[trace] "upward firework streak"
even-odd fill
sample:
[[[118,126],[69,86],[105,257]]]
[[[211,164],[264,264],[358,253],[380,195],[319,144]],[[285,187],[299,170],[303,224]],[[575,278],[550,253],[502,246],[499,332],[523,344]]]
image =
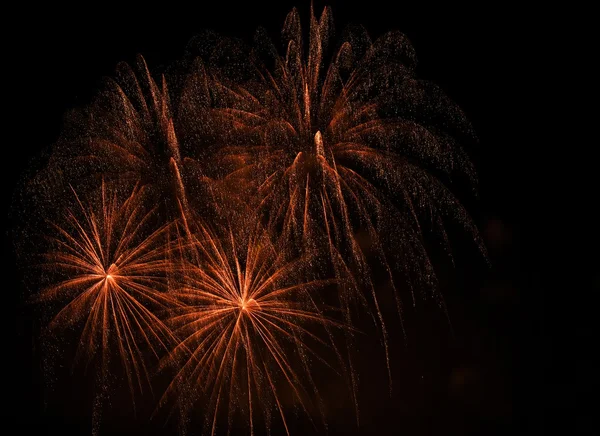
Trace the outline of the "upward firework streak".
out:
[[[304,45],[299,15],[294,9],[287,17],[283,31],[284,53],[280,54],[263,31],[257,33],[255,48],[248,50],[224,39],[202,44],[190,70],[176,70],[156,81],[141,57],[136,70],[122,64],[116,77],[88,109],[74,113],[52,156],[47,170],[36,177],[32,188],[36,211],[60,217],[46,262],[59,283],[40,292],[39,300],[64,305],[50,326],[79,325],[82,329],[77,358],[87,354],[88,363],[99,351],[103,378],[109,378],[109,356],[116,354],[123,365],[132,393],[150,381],[146,358],[152,354],[176,372],[159,404],[178,406],[186,417],[201,398],[208,431],[214,435],[225,412],[230,428],[237,415],[244,415],[252,434],[260,414],[269,427],[274,409],[289,434],[289,405],[303,409],[309,417],[323,409],[312,362],[330,364],[324,353],[332,354],[339,370],[350,380],[356,410],[357,377],[351,364],[353,307],[361,303],[378,321],[388,356],[388,342],[381,291],[375,288],[372,269],[383,270],[402,320],[403,305],[396,283],[402,275],[416,305],[414,287],[444,303],[436,288],[435,273],[426,248],[425,235],[435,233],[449,250],[445,225],[458,222],[481,246],[476,229],[453,192],[456,180],[477,183],[471,163],[460,145],[474,136],[463,114],[438,88],[415,77],[415,51],[403,35],[393,31],[372,42],[362,27],[348,31],[337,46],[332,44],[333,21],[328,7],[318,20],[311,9],[308,45]],[[60,194],[75,185],[77,208],[55,209],[71,198]],[[121,202],[116,192],[126,186],[130,195]],[[346,344],[345,354],[340,351],[337,339],[340,333]],[[115,194],[105,186],[105,180],[115,187]],[[168,323],[158,316],[168,314]]]
[[[47,256],[48,264],[54,272],[67,278],[59,283],[43,291],[39,297],[42,301],[68,301],[49,325],[52,329],[68,325],[83,325],[77,356],[87,355],[88,363],[99,349],[103,374],[107,378],[108,363],[112,351],[116,351],[125,369],[132,392],[136,385],[142,390],[144,381],[149,381],[144,352],[149,351],[157,357],[161,349],[165,349],[173,338],[169,330],[149,308],[163,309],[172,307],[173,301],[166,294],[166,275],[171,267],[166,261],[165,233],[169,226],[163,226],[152,232],[145,230],[154,211],[145,209],[143,201],[143,189],[135,188],[122,203],[102,184],[100,201],[87,207],[76,197],[79,211],[67,211],[66,225],[55,225],[56,237],[51,240],[56,249]]]

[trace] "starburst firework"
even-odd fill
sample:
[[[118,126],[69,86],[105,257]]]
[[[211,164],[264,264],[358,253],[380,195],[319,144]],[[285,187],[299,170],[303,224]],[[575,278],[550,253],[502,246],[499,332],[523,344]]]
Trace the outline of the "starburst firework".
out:
[[[40,301],[64,305],[54,317],[49,327],[51,331],[68,326],[81,330],[76,358],[86,357],[88,364],[98,353],[103,376],[108,377],[109,359],[116,353],[124,367],[132,392],[136,386],[142,391],[145,382],[150,382],[146,360],[149,352],[158,358],[174,338],[167,327],[156,315],[154,311],[173,307],[174,302],[166,293],[166,282],[171,266],[167,258],[166,233],[171,225],[162,225],[149,232],[155,210],[148,210],[144,203],[144,189],[137,187],[122,201],[103,182],[99,198],[87,205],[75,194],[76,208],[67,210],[65,224],[53,224],[56,234],[50,241],[54,249],[46,255],[45,265],[54,276],[63,278],[59,282],[43,290],[38,297]]]
[[[325,313],[336,314],[335,310],[323,304],[323,291],[332,285],[332,280],[307,278],[307,273],[319,263],[317,258],[307,256],[290,261],[288,251],[272,242],[267,232],[258,224],[244,226],[227,226],[217,232],[201,224],[186,248],[190,252],[180,267],[183,285],[172,294],[181,304],[170,320],[174,334],[181,339],[166,361],[177,368],[177,373],[163,398],[164,403],[174,398],[184,412],[200,397],[205,398],[204,409],[207,414],[207,426],[211,434],[215,433],[219,411],[227,411],[230,425],[237,410],[246,416],[252,435],[259,414],[269,426],[272,409],[277,409],[285,430],[289,433],[282,397],[286,396],[310,415],[319,405],[319,392],[311,374],[313,359],[332,368],[316,349],[334,351],[340,364],[345,367],[334,341],[337,331],[350,328]]]

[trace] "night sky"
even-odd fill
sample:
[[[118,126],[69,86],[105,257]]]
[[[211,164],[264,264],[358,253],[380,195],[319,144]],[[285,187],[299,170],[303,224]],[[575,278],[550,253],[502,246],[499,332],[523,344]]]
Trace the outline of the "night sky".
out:
[[[478,435],[544,434],[542,395],[544,383],[543,275],[543,234],[538,229],[536,190],[539,183],[534,167],[537,150],[527,132],[530,106],[529,86],[535,79],[529,70],[533,49],[526,13],[514,15],[505,10],[458,7],[408,6],[408,2],[371,0],[358,3],[344,1],[314,2],[318,12],[324,4],[332,5],[337,31],[349,23],[363,24],[373,37],[395,28],[406,34],[416,49],[419,77],[436,82],[465,112],[480,139],[477,148],[469,150],[480,178],[479,198],[462,196],[486,242],[491,266],[487,266],[473,247],[457,246],[455,268],[441,265],[441,287],[448,304],[452,330],[440,312],[428,307],[408,317],[407,342],[403,343],[401,334],[396,334],[392,348],[394,387],[390,396],[385,379],[385,365],[377,344],[364,343],[358,364],[360,376],[361,425],[356,427],[354,415],[345,398],[340,400],[339,407],[331,407],[329,434]],[[58,138],[65,111],[87,104],[120,61],[133,62],[137,54],[143,54],[151,70],[159,69],[182,56],[187,42],[200,30],[209,29],[250,41],[256,27],[263,26],[276,37],[291,6],[297,6],[305,23],[308,19],[309,1],[285,1],[268,6],[251,2],[216,2],[208,7],[197,1],[194,7],[173,4],[121,8],[102,4],[84,9],[49,6],[37,8],[35,17],[17,18],[19,33],[10,72],[14,77],[3,85],[17,92],[13,109],[18,116],[10,129],[18,133],[18,141],[11,143],[10,179],[4,183],[5,202],[10,202],[14,191],[30,162]],[[90,434],[90,419],[83,404],[75,408],[65,392],[50,397],[44,388],[34,311],[23,303],[23,288],[9,240],[4,247],[11,281],[3,290],[9,294],[15,320],[7,334],[16,336],[17,348],[10,360],[15,367],[5,374],[14,392],[4,398],[9,407],[4,425],[14,422],[19,434],[45,434],[53,430],[64,435]],[[168,434],[173,428],[137,423],[132,417],[109,416],[104,434]],[[299,418],[295,434],[313,431]],[[10,216],[4,234],[11,233]]]

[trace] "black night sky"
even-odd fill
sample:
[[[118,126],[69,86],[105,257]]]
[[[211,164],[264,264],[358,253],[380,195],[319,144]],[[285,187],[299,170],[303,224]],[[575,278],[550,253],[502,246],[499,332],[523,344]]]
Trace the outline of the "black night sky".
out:
[[[479,199],[465,197],[465,204],[477,223],[489,251],[491,267],[487,266],[472,248],[456,247],[456,268],[442,268],[442,289],[448,303],[454,335],[438,312],[426,309],[409,317],[407,344],[396,334],[392,356],[395,381],[391,397],[385,382],[385,365],[377,349],[362,348],[359,370],[360,376],[361,425],[357,428],[352,409],[332,408],[328,434],[477,435],[540,434],[544,432],[545,336],[543,324],[543,244],[536,211],[537,174],[532,168],[537,150],[527,133],[530,105],[529,84],[535,79],[529,68],[535,56],[526,12],[514,15],[501,8],[458,7],[425,5],[413,8],[408,2],[379,1],[315,1],[317,12],[326,4],[332,5],[337,30],[352,22],[364,25],[373,37],[395,28],[406,34],[417,50],[419,77],[435,81],[468,114],[481,143],[470,151],[480,179]],[[127,5],[79,4],[68,7],[49,5],[37,8],[34,16],[27,10],[17,20],[19,42],[13,62],[7,67],[14,78],[4,83],[16,96],[12,110],[19,115],[10,130],[18,133],[12,141],[10,170],[14,175],[4,185],[5,202],[9,202],[29,162],[58,139],[64,112],[89,102],[106,76],[111,76],[119,61],[133,62],[137,53],[143,55],[152,71],[182,57],[187,41],[204,28],[250,40],[257,26],[264,26],[276,37],[291,6],[297,6],[304,20],[309,16],[309,1],[283,1],[268,6],[261,2],[194,2],[194,6],[146,2],[137,8]],[[22,300],[23,291],[10,242],[5,242],[10,280],[4,287],[16,319],[6,334],[16,338],[16,350],[2,357],[16,367],[3,373],[12,393],[4,392],[4,424],[20,434],[90,435],[90,419],[84,406],[68,408],[44,390],[34,313]],[[171,434],[172,428],[159,423],[141,424],[131,417],[115,415],[109,418],[105,434]],[[299,424],[293,435],[313,431]],[[4,233],[10,234],[10,218]]]

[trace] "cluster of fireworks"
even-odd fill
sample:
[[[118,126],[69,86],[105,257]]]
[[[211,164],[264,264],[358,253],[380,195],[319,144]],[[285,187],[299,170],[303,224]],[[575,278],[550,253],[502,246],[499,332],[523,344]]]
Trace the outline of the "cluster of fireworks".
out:
[[[140,57],[137,67],[119,66],[117,76],[88,108],[73,113],[46,166],[28,185],[40,221],[35,221],[38,233],[44,233],[43,259],[36,299],[53,313],[48,331],[57,336],[67,326],[78,332],[77,360],[97,368],[101,379],[109,379],[117,361],[134,397],[153,384],[153,375],[162,370],[173,374],[167,388],[157,396],[156,407],[204,414],[207,433],[215,434],[224,416],[229,424],[242,416],[252,434],[257,424],[279,419],[287,431],[286,410],[292,402],[310,418],[323,409],[313,367],[323,364],[347,379],[358,412],[356,375],[352,365],[353,318],[358,311],[370,314],[379,327],[386,353],[389,335],[382,309],[382,290],[374,286],[373,268],[386,275],[395,309],[401,318],[405,300],[415,305],[419,298],[435,298],[443,308],[423,235],[432,233],[447,245],[446,225],[449,220],[459,224],[478,242],[477,231],[452,191],[455,179],[475,185],[475,173],[460,143],[473,135],[461,111],[436,86],[416,78],[414,50],[403,35],[393,31],[373,41],[362,28],[353,28],[334,41],[331,12],[327,7],[318,19],[311,11],[308,45],[304,42],[298,12],[289,13],[282,33],[284,50],[280,52],[262,30],[257,32],[253,46],[208,35],[191,42],[186,59],[157,80]]]

